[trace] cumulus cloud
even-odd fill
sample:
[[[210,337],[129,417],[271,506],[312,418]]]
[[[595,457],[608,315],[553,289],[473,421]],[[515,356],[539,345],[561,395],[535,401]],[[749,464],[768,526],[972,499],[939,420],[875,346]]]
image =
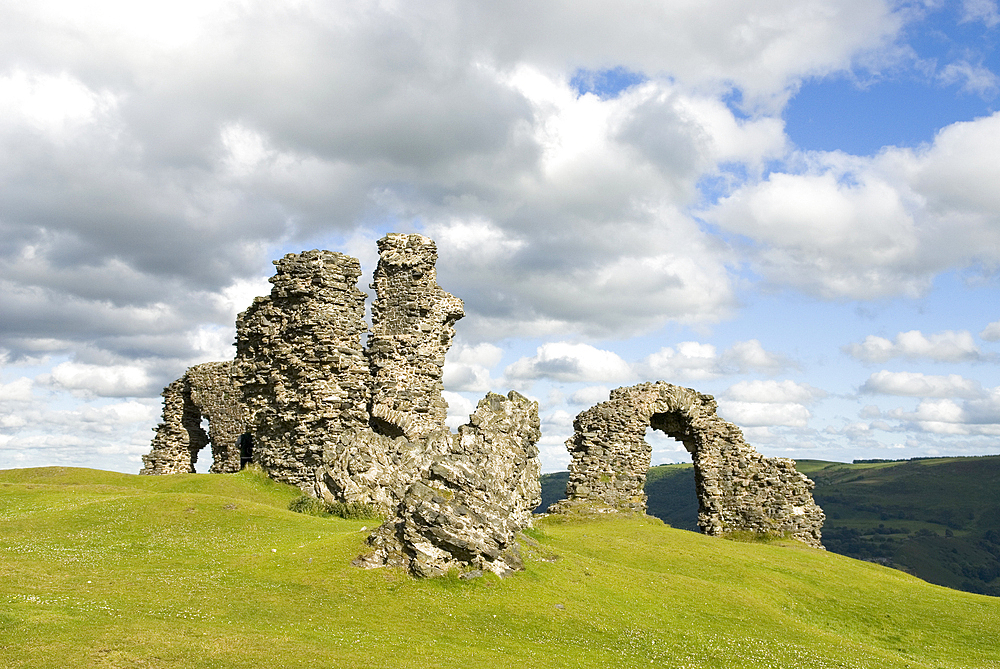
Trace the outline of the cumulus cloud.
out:
[[[85,395],[109,397],[129,397],[148,395],[151,390],[151,380],[146,371],[140,367],[128,365],[98,365],[73,362],[65,362],[55,366],[50,374],[39,379],[40,383],[62,389],[81,392]]]
[[[634,379],[634,374],[629,364],[613,352],[599,349],[587,344],[578,344],[563,342],[546,343],[538,348],[535,356],[521,358],[506,368],[505,378],[512,381],[532,381],[541,377],[564,382],[593,382],[597,381],[624,382]]]
[[[710,379],[729,374],[756,372],[771,374],[777,373],[791,366],[792,362],[782,355],[765,350],[758,340],[739,341],[719,355],[714,345],[692,342],[682,342],[672,347],[664,347],[638,364],[637,368],[644,377],[651,378],[669,379],[674,378],[696,380]]]
[[[872,374],[859,390],[863,394],[878,394],[902,396],[943,398],[947,397],[976,398],[983,396],[984,392],[979,382],[955,374],[945,375],[926,375],[922,373],[894,372],[883,370]]]
[[[825,391],[805,383],[799,383],[789,380],[780,381],[770,380],[754,380],[739,382],[731,386],[725,391],[724,396],[728,399],[745,402],[770,403],[794,403],[807,404],[827,396]]]
[[[574,405],[589,407],[608,400],[610,396],[610,389],[605,386],[589,386],[580,389],[571,394],[569,398],[569,402]]]
[[[788,160],[785,169],[773,172],[762,180],[748,182],[701,213],[704,218],[748,240],[744,248],[755,269],[772,284],[796,288],[827,299],[870,299],[896,295],[917,296],[929,290],[934,275],[945,270],[980,263],[993,267],[1000,261],[1000,233],[997,226],[1000,197],[994,187],[1000,169],[991,158],[1000,147],[1000,113],[944,127],[930,144],[913,149],[888,147],[873,157],[856,157],[837,152],[804,152]]]
[[[22,377],[11,382],[0,384],[0,401],[30,401],[34,398],[32,390],[34,384],[31,378]]]
[[[446,391],[442,393],[443,399],[447,402],[448,406],[446,424],[449,428],[454,430],[467,423],[471,414],[475,411],[476,403],[457,392]]]
[[[483,342],[477,345],[466,345],[459,342],[448,351],[443,377],[443,384],[449,391],[469,391],[486,392],[493,388],[494,382],[490,377],[490,370],[500,362],[502,355],[502,349],[492,344]]]
[[[1000,341],[1000,321],[995,321],[986,326],[979,334],[979,337],[987,341]]]
[[[896,357],[915,359],[924,358],[939,362],[954,362],[973,361],[981,358],[981,352],[968,331],[946,331],[928,336],[917,330],[899,333],[892,341],[885,338],[873,335],[867,336],[863,342],[849,345],[843,348],[844,352],[863,362],[870,363],[882,363]]]
[[[950,399],[922,400],[914,411],[910,412],[901,409],[897,409],[887,413],[889,417],[904,421],[916,429],[936,434],[951,435],[1000,435],[1000,389],[994,388],[984,397],[959,403]]]
[[[719,401],[719,415],[725,419],[738,425],[747,427],[774,426],[807,427],[811,415],[810,411],[800,403],[790,402],[763,402]]]

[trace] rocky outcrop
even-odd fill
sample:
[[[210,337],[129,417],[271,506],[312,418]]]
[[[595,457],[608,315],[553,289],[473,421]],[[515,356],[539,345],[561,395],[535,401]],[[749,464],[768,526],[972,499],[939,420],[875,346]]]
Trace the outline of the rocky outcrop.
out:
[[[519,531],[530,524],[532,510],[540,501],[539,469],[536,443],[540,435],[537,404],[511,391],[507,397],[490,393],[479,404],[469,423],[460,427],[458,435],[452,435],[452,450],[433,460],[404,494],[395,516],[378,529],[369,539],[374,553],[359,558],[357,564],[365,566],[395,565],[405,567],[413,574],[424,577],[441,575],[451,569],[490,571],[502,576],[523,567],[516,539]]]
[[[156,429],[150,453],[143,456],[144,466],[140,474],[193,473],[200,450],[211,443],[213,456],[212,474],[240,471],[239,439],[246,429],[241,393],[232,378],[232,362],[214,362],[193,366],[179,379],[168,385],[161,394],[164,399],[163,420]],[[209,421],[209,434],[202,427],[203,417]]]
[[[646,507],[645,481],[650,462],[650,448],[643,438],[647,427],[652,427],[683,443],[692,456],[699,504],[699,526],[704,534],[719,535],[738,530],[787,533],[810,545],[821,548],[821,529],[825,516],[812,497],[813,482],[797,471],[792,460],[763,457],[744,441],[740,428],[717,417],[714,397],[659,381],[613,390],[609,400],[580,413],[574,422],[575,435],[565,443],[572,456],[566,499],[552,506],[551,512],[567,512],[579,509],[606,512],[644,512]]]

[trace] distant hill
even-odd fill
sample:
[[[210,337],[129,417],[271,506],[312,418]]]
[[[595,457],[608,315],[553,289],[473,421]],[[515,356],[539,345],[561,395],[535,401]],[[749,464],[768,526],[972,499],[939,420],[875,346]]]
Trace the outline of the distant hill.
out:
[[[814,497],[828,515],[823,530],[823,543],[830,551],[904,570],[930,582],[965,591],[1000,596],[1000,456],[960,458],[925,458],[897,461],[872,461],[849,464],[812,460],[799,460],[796,467],[816,482]],[[646,485],[649,513],[674,527],[697,531],[697,503],[691,464],[657,466],[650,469]],[[569,472],[543,475],[543,509],[562,497]]]
[[[642,667],[829,669],[1000,668],[1000,599],[940,588],[895,570],[807,547],[797,542],[739,543],[670,528],[653,518],[572,518],[557,515],[539,521],[522,543],[527,569],[502,580],[491,574],[464,581],[455,576],[418,581],[395,569],[363,570],[349,565],[365,547],[373,521],[321,518],[287,510],[299,492],[249,469],[237,474],[144,476],[55,467],[0,471],[0,667],[12,669],[82,667],[144,667],[150,669],[297,667],[389,669],[447,669],[463,667],[562,669],[569,667],[635,669]]]

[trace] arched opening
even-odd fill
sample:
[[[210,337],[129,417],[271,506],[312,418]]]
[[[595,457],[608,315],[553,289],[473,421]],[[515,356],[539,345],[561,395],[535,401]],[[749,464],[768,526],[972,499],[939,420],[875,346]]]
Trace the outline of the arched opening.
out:
[[[694,468],[691,456],[684,444],[651,425],[646,429],[644,437],[651,450],[650,466],[644,487],[647,498],[647,514],[658,518],[675,528],[695,531],[699,531],[697,526],[699,505],[695,484]]]

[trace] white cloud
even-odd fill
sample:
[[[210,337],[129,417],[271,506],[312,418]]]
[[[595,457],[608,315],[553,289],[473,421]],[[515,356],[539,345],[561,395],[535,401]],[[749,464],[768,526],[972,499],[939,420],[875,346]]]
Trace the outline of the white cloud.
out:
[[[898,333],[893,341],[870,334],[862,343],[845,346],[843,350],[853,357],[867,363],[881,363],[896,357],[914,359],[925,358],[938,362],[957,362],[977,360],[981,358],[981,354],[969,331],[945,331],[927,336],[917,330]]]
[[[825,397],[828,393],[805,383],[799,383],[789,380],[780,381],[770,380],[740,381],[729,387],[723,395],[728,399],[744,402],[769,403],[793,403],[806,404]]]
[[[962,0],[962,22],[977,21],[982,21],[986,26],[991,28],[1000,23],[1000,16],[995,0]]]
[[[11,382],[0,385],[0,401],[17,401],[21,402],[35,400],[32,392],[33,384],[32,378],[22,377]]]
[[[976,398],[983,396],[984,392],[979,382],[964,378],[958,374],[942,375],[926,375],[922,373],[894,372],[883,370],[872,374],[859,390],[863,394],[878,394],[902,396],[948,398],[946,397]]]
[[[720,355],[713,345],[694,342],[682,342],[672,347],[665,347],[649,356],[635,367],[646,377],[666,380],[675,379],[704,380],[730,374],[757,372],[773,374],[791,366],[791,362],[782,355],[766,351],[758,340],[749,340],[736,343]]]
[[[569,402],[574,405],[589,407],[608,400],[610,395],[610,389],[606,386],[589,386],[579,389],[570,395]]]
[[[470,391],[485,392],[491,390],[496,383],[490,376],[490,370],[500,362],[502,355],[502,349],[490,343],[481,343],[477,345],[467,345],[457,342],[448,353],[444,369],[443,382],[446,388],[453,391]]]
[[[1000,79],[991,71],[981,65],[974,65],[964,60],[959,60],[945,66],[938,74],[938,79],[945,84],[960,84],[963,92],[987,95],[996,92]]]
[[[101,365],[80,363],[67,361],[56,365],[49,374],[39,379],[41,383],[72,391],[79,391],[87,395],[110,397],[144,396],[150,393],[151,380],[146,370],[140,367],[131,365]]]
[[[725,419],[741,427],[777,426],[806,427],[811,416],[810,411],[801,404],[793,402],[777,402],[769,403],[720,400],[718,414]]]
[[[697,380],[715,378],[721,374],[720,363],[715,346],[691,341],[678,343],[675,347],[665,347],[647,357],[643,362],[642,367],[649,377],[667,380],[674,378]]]
[[[443,391],[442,396],[448,405],[446,424],[450,429],[455,430],[460,426],[468,423],[470,416],[475,410],[477,404],[459,393],[448,391]]]
[[[783,171],[773,172],[761,181],[750,180],[701,213],[702,217],[748,240],[743,249],[755,270],[775,286],[790,286],[827,299],[872,299],[891,296],[918,296],[929,290],[936,273],[981,263],[991,267],[1000,262],[1000,195],[995,187],[1000,169],[993,158],[1000,149],[1000,113],[970,121],[951,124],[940,131],[932,143],[914,149],[887,147],[873,157],[853,157],[840,152],[803,152],[790,156]],[[981,78],[972,80],[979,87],[990,85]]]
[[[576,344],[565,342],[545,343],[538,348],[535,356],[521,358],[506,368],[504,377],[513,381],[527,381],[544,378],[565,382],[624,382],[634,379],[634,373],[628,364],[615,353],[599,349],[586,344]]]
[[[771,352],[765,350],[760,342],[754,338],[748,341],[738,342],[724,352],[722,359],[724,365],[734,367],[739,373],[758,372],[769,374],[774,374],[794,365],[785,356]]]
[[[996,341],[1000,340],[1000,321],[996,321],[989,324],[979,333],[979,337],[987,341]]]
[[[931,433],[949,435],[977,435],[1000,436],[1000,388],[993,388],[983,397],[964,401],[960,404],[950,399],[922,400],[913,413],[898,409],[888,412],[886,416],[904,421],[916,428]]]

